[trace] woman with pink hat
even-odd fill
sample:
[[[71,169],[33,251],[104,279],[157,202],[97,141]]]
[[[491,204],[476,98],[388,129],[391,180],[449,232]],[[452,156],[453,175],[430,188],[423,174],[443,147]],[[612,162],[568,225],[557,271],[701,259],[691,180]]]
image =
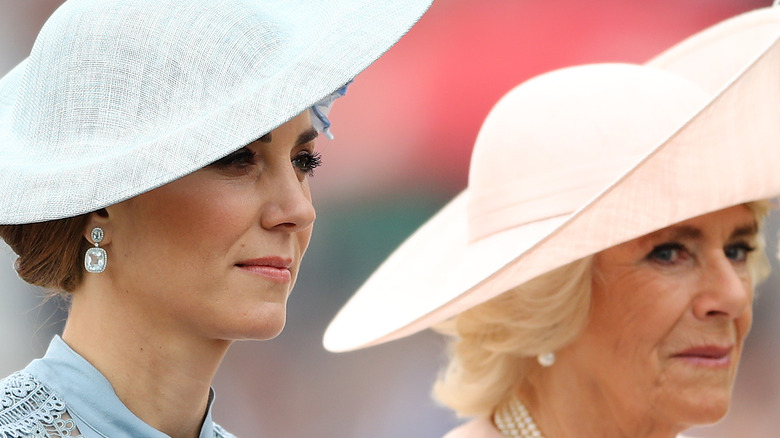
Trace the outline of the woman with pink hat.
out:
[[[603,64],[572,67],[537,76],[513,89],[496,104],[482,126],[473,151],[468,187],[399,247],[345,305],[325,332],[324,345],[331,351],[346,351],[391,341],[433,326],[451,340],[450,362],[435,384],[434,394],[443,403],[471,421],[448,434],[446,438],[546,437],[673,437],[694,425],[715,422],[727,412],[736,370],[752,318],[753,287],[768,275],[761,229],[771,198],[780,193],[780,122],[780,8],[766,8],[731,19],[686,40],[645,65]]]

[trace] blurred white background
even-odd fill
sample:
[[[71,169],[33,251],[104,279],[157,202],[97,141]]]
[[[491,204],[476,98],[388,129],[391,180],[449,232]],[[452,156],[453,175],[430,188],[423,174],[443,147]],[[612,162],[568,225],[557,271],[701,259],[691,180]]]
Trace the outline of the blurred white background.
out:
[[[359,77],[332,111],[336,141],[318,143],[326,162],[313,179],[318,216],[314,237],[297,286],[289,302],[288,326],[277,339],[266,342],[243,342],[233,345],[214,382],[217,397],[215,420],[242,437],[438,437],[459,421],[429,398],[430,385],[445,359],[442,339],[431,332],[355,353],[333,354],[323,351],[320,338],[329,320],[363,280],[404,237],[466,185],[468,158],[479,126],[493,103],[513,86],[544,71],[573,64],[610,61],[643,62],[684,37],[737,13],[769,5],[769,0],[673,0],[651,2],[638,0],[439,0],[417,26],[385,56]],[[780,279],[773,273],[755,304],[755,320],[736,386],[732,411],[719,424],[690,431],[690,436],[777,438],[780,424],[780,343],[775,339],[780,330]],[[43,293],[20,282],[13,271],[11,250],[2,245],[0,253],[0,376],[5,376],[42,354],[52,334],[60,332],[65,315],[57,301],[42,302]],[[28,54],[37,31],[61,0],[3,0],[0,4],[0,75],[5,73]],[[771,218],[767,232],[770,255],[776,253],[778,215]]]

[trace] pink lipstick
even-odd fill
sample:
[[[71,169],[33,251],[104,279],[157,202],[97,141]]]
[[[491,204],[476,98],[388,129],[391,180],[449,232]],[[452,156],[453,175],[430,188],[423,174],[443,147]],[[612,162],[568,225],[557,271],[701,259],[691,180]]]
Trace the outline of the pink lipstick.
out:
[[[255,259],[245,260],[235,264],[239,268],[254,275],[258,275],[270,281],[281,283],[287,283],[291,281],[291,273],[290,268],[292,264],[292,259],[279,257],[264,257]]]
[[[687,363],[694,365],[712,368],[728,368],[731,364],[731,356],[732,346],[725,347],[712,345],[705,345],[692,347],[673,355],[673,358],[681,359]]]

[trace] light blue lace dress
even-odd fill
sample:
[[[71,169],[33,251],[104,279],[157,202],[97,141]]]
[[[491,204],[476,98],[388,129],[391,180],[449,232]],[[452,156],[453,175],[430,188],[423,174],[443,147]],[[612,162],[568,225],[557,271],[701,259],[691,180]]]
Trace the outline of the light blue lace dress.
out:
[[[168,436],[145,423],[137,417],[120,401],[107,379],[93,366],[69,347],[59,336],[55,336],[43,358],[34,360],[25,368],[0,381],[0,438],[40,437],[91,437],[111,438],[134,437],[164,438]],[[211,407],[214,397],[213,390],[209,398],[208,409],[199,438],[235,438],[212,421]]]

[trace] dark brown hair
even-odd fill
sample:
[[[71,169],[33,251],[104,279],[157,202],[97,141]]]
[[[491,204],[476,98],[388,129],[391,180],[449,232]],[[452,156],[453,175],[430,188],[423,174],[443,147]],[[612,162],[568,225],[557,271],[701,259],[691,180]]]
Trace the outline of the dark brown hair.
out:
[[[0,236],[18,256],[15,266],[18,276],[28,283],[48,289],[54,292],[72,292],[82,280],[83,272],[82,259],[90,243],[84,238],[83,233],[88,221],[89,215],[85,214],[80,216],[44,222],[18,225],[0,225]]]

